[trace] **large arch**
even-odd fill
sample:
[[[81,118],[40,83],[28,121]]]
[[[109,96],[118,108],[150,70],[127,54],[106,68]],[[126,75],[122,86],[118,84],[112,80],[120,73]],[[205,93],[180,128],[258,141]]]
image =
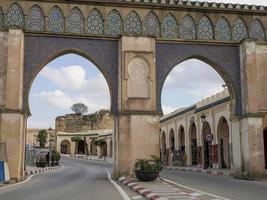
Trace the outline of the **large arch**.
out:
[[[185,150],[185,130],[183,125],[180,125],[178,131],[178,150],[186,151]]]
[[[227,121],[225,117],[221,117],[218,123],[217,128],[217,133],[218,151],[218,160],[219,168],[229,168],[231,167],[230,162],[230,153],[229,136],[230,138],[229,131],[229,126]]]
[[[202,159],[203,167],[204,169],[208,168],[212,168],[213,167],[212,156],[212,143],[206,139],[207,134],[211,133],[211,127],[209,123],[207,121],[203,123],[202,130],[201,138],[202,142]]]
[[[65,154],[70,154],[71,152],[70,148],[71,150],[71,142],[69,140],[65,139],[66,140],[61,141],[60,146],[60,153]]]
[[[94,40],[78,38],[68,38],[33,36],[25,36],[25,45],[24,49],[25,54],[24,59],[24,77],[23,110],[30,114],[28,99],[30,89],[33,81],[39,72],[51,61],[61,56],[69,53],[73,53],[81,56],[87,59],[93,63],[102,73],[106,80],[109,88],[111,101],[111,112],[116,114],[117,110],[117,92],[118,92],[117,88],[118,78],[117,74],[118,68],[117,69],[118,61],[117,59],[118,51],[117,41],[109,40],[111,41],[103,40]]]
[[[85,154],[85,147],[86,149],[85,145],[85,141],[82,139],[78,141],[80,142],[77,143],[77,152],[75,153],[80,154]]]
[[[238,116],[242,114],[241,82],[240,79],[240,62],[239,49],[238,45],[226,46],[209,45],[179,44],[167,44],[157,42],[156,47],[156,66],[157,64],[156,74],[158,83],[157,84],[157,108],[159,112],[162,112],[161,103],[161,95],[163,86],[166,79],[171,70],[179,64],[186,60],[193,59],[197,59],[206,63],[211,66],[214,70],[218,72],[223,79],[227,86],[230,94],[231,106],[231,115]]]
[[[168,163],[170,166],[173,160],[173,155],[175,148],[175,134],[173,129],[171,128],[169,132],[169,156],[168,154],[169,158],[168,161],[170,162]]]
[[[191,155],[189,155],[191,161],[191,165],[196,165],[198,164],[197,159],[197,131],[196,126],[194,122],[193,121],[190,125],[189,130],[189,137],[190,151],[189,151]]]

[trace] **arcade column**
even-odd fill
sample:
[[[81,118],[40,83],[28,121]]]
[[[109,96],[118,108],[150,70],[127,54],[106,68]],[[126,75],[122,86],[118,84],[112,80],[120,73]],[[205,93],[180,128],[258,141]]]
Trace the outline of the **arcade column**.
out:
[[[155,54],[155,38],[131,36],[122,36],[119,46],[119,83],[118,88],[119,98],[118,107],[119,113],[115,116],[114,135],[114,160],[113,177],[118,178],[123,175],[126,176],[133,176],[134,168],[134,164],[136,160],[142,158],[146,159],[153,155],[159,156],[159,139],[158,135],[160,130],[159,123],[160,116],[156,111],[156,77]]]

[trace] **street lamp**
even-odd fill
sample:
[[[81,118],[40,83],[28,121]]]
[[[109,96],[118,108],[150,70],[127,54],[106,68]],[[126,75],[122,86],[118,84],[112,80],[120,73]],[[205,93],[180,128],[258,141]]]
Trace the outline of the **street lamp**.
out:
[[[51,158],[52,157],[51,153],[52,155],[51,150],[51,136],[52,130],[51,126],[48,130],[49,138],[49,160],[48,164],[50,167],[51,163]]]

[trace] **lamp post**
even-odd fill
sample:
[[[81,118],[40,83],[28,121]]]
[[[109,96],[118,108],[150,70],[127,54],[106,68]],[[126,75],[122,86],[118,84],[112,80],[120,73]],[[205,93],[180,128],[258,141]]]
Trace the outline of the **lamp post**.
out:
[[[49,160],[48,164],[50,167],[51,163],[51,158],[52,157],[51,153],[52,155],[51,150],[51,136],[52,130],[51,126],[48,130],[49,138]]]

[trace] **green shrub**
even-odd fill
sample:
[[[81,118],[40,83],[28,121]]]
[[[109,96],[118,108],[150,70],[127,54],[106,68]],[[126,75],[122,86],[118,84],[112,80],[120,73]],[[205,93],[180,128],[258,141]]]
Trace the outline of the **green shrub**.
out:
[[[135,170],[146,171],[151,171],[155,172],[160,171],[163,169],[163,163],[160,158],[159,158],[156,156],[152,155],[151,158],[153,159],[138,159],[135,164]]]

